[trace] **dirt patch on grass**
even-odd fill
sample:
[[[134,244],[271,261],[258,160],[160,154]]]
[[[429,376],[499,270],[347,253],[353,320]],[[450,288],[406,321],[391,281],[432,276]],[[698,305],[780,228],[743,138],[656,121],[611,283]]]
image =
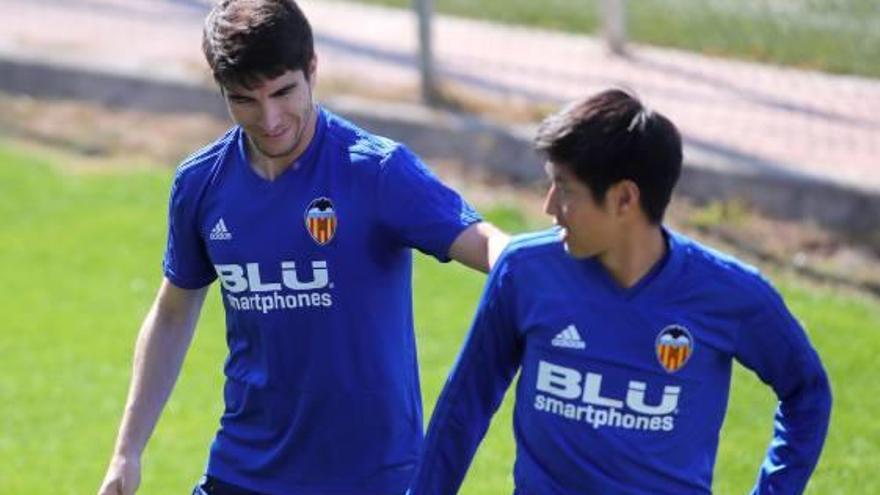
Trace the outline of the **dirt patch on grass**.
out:
[[[24,96],[12,96],[0,93],[0,133],[9,136],[68,150],[84,156],[106,159],[93,161],[92,166],[98,163],[123,165],[130,159],[141,159],[161,165],[172,166],[192,152],[213,140],[231,124],[207,115],[193,114],[157,114],[143,111],[108,109],[94,104],[67,100],[39,100]]]
[[[173,167],[192,152],[215,139],[230,125],[229,121],[198,114],[158,114],[142,111],[109,109],[93,104],[76,101],[50,101],[0,94],[0,133],[34,145],[72,153],[77,159],[64,161],[65,165],[84,172],[134,166]],[[697,204],[685,197],[677,196],[670,207],[667,217],[669,225],[689,235],[760,266],[790,271],[815,282],[851,288],[880,295],[880,259],[870,247],[845,242],[827,230],[807,222],[785,221],[762,215],[737,202]],[[482,210],[502,209],[516,212],[515,229],[534,229],[549,226],[549,220],[542,212],[543,184],[521,186],[489,172],[477,164],[465,164],[442,157],[425,157],[428,162],[444,180],[457,189]]]

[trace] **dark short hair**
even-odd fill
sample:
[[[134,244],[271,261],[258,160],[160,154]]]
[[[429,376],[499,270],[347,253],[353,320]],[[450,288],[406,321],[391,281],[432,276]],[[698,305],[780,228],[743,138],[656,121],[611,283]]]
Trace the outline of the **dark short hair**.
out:
[[[538,130],[535,142],[536,149],[546,154],[552,163],[566,167],[589,188],[597,201],[602,203],[610,186],[623,180],[632,180],[640,189],[640,205],[650,223],[661,223],[673,189],[680,175],[682,160],[682,147],[680,134],[673,123],[664,116],[645,107],[637,97],[621,89],[612,89],[573,103],[543,121]]]
[[[314,56],[313,34],[309,22],[294,0],[221,0],[208,15],[204,24],[202,48],[215,80],[223,87],[235,85],[251,88],[262,80],[276,77],[288,70],[302,70],[307,73],[309,64]]]

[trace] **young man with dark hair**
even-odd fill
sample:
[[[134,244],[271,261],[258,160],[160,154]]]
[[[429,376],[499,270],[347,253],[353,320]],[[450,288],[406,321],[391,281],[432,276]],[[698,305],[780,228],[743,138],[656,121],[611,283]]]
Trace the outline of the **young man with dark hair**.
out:
[[[469,335],[432,415],[422,459],[411,487],[411,495],[454,494],[510,382],[519,369],[513,426],[517,449],[514,477],[517,494],[681,495],[710,493],[720,428],[725,414],[733,359],[754,371],[779,397],[774,433],[753,493],[801,494],[818,459],[827,430],[831,405],[830,387],[818,355],[774,288],[754,270],[662,226],[662,219],[682,166],[681,138],[673,123],[624,91],[610,90],[580,101],[544,121],[537,134],[537,148],[547,155],[546,169],[551,181],[545,206],[558,228],[514,238],[492,269]]]
[[[141,455],[179,373],[209,285],[219,277],[226,318],[229,353],[225,366],[225,409],[208,460],[206,476],[193,493],[223,495],[371,494],[386,495],[404,492],[414,470],[422,442],[422,413],[414,337],[411,294],[412,248],[486,272],[507,237],[484,221],[457,193],[440,183],[414,154],[398,143],[368,133],[315,104],[316,62],[309,23],[293,0],[222,0],[206,19],[203,49],[236,125],[221,138],[185,160],[177,171],[171,191],[163,283],[140,332],[136,346],[131,388],[114,451],[100,495],[134,494],[139,485]]]

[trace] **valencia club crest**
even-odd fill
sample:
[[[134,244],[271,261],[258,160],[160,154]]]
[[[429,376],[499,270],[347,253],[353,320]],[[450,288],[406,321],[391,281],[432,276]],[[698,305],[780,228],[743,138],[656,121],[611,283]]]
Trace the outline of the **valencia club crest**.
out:
[[[312,201],[308,206],[305,212],[305,225],[307,230],[314,241],[322,246],[328,244],[334,237],[338,225],[337,216],[332,201],[326,197],[320,197]]]
[[[686,328],[680,325],[669,325],[660,332],[656,340],[655,347],[658,360],[662,367],[669,373],[673,373],[681,369],[687,362],[693,353],[694,345],[694,341],[692,336]]]

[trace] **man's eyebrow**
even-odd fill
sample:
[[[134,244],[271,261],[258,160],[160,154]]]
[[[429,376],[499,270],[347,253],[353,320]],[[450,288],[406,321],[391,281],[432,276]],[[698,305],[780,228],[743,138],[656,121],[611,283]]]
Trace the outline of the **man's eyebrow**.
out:
[[[285,93],[289,92],[297,86],[297,85],[296,81],[292,83],[288,84],[273,92],[270,96],[278,96]]]

